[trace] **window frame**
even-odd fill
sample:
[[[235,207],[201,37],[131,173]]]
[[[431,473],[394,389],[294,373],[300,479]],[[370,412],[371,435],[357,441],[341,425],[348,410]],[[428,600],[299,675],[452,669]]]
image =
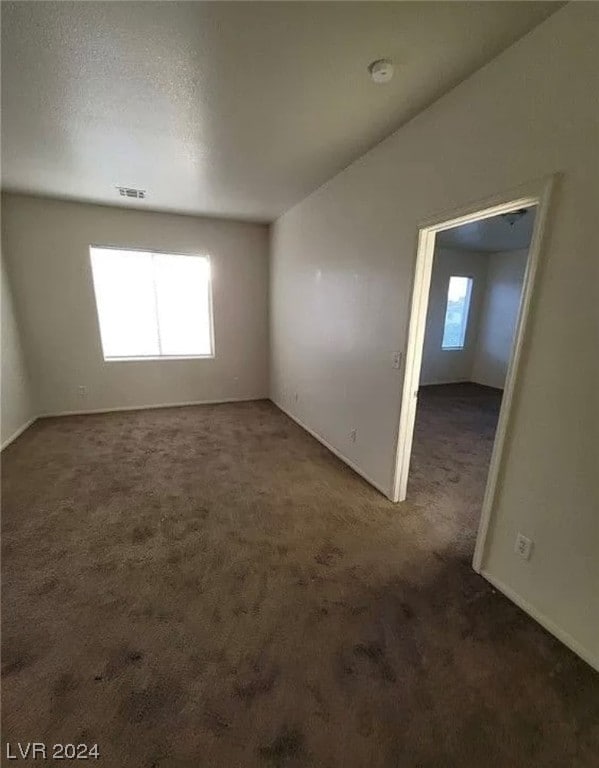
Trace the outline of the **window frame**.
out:
[[[445,312],[443,318],[443,330],[441,338],[441,349],[443,352],[462,351],[466,349],[470,316],[470,312],[472,300],[472,295],[474,284],[474,276],[466,274],[450,274],[445,294],[446,301],[445,304]],[[465,278],[468,282],[467,287],[465,311],[465,318],[462,324],[463,332],[462,344],[459,346],[444,346],[443,341],[445,334],[447,315],[447,311],[449,300],[449,290],[452,278]]]
[[[96,312],[98,334],[103,361],[109,363],[151,361],[155,362],[160,361],[205,360],[215,359],[216,355],[214,324],[213,294],[212,289],[213,283],[212,260],[210,255],[201,253],[159,249],[151,247],[90,243],[88,247],[89,258],[88,262]],[[208,293],[209,335],[211,351],[209,354],[169,355],[140,355],[114,356],[106,357],[102,339],[100,315],[93,274],[92,249],[101,250],[115,250],[166,255],[204,258],[208,263],[209,272]]]

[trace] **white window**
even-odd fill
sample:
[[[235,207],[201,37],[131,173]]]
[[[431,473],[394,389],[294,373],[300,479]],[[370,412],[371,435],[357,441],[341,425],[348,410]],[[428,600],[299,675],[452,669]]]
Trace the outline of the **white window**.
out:
[[[451,276],[449,282],[442,345],[442,349],[451,350],[464,349],[473,279],[472,278],[460,276]]]
[[[90,254],[104,360],[194,357],[213,356],[213,342],[210,265],[208,257],[170,254],[98,247],[90,247]]]

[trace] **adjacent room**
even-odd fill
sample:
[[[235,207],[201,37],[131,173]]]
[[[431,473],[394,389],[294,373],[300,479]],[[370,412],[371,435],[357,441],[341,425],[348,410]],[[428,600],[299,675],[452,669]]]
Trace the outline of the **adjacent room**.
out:
[[[471,561],[480,520],[482,503],[516,331],[535,216],[534,208],[524,208],[442,231],[436,237],[428,300],[408,491],[426,499],[426,508],[432,524],[454,527],[452,538],[462,549],[462,555]]]
[[[599,753],[599,338],[596,242],[599,5],[555,2],[17,2],[1,1],[2,280],[1,313],[2,755],[23,765],[59,760],[138,768],[222,767],[593,768]]]

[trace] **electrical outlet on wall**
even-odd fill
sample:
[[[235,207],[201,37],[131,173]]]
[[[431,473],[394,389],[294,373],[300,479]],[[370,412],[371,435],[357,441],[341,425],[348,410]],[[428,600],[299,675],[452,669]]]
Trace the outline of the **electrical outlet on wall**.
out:
[[[85,397],[87,394],[87,390],[86,386],[82,385],[79,385],[78,388],[78,395],[81,397]]]
[[[400,351],[396,351],[393,355],[392,367],[395,369],[400,369],[402,360],[402,352]]]
[[[515,546],[515,553],[524,559],[529,561],[532,551],[533,544],[532,540],[522,534],[523,533],[518,532],[516,539]]]
[[[354,444],[356,441],[357,435],[357,431],[355,428],[350,431],[350,439]]]

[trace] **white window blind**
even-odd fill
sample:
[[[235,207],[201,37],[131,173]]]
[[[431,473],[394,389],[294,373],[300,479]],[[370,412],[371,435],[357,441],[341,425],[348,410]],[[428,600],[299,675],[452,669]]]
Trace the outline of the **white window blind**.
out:
[[[213,348],[210,265],[208,257],[147,252],[91,246],[90,251],[93,279],[104,359],[109,360],[144,358],[213,356]]]
[[[442,344],[442,349],[464,349],[473,278],[458,276],[451,276],[449,281],[446,311]]]

